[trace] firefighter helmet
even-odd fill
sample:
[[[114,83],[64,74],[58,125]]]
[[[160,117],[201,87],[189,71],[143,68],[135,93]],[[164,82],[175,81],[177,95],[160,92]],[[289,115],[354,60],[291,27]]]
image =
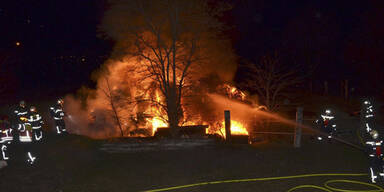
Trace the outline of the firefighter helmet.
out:
[[[31,112],[36,112],[36,107],[35,106],[31,106],[30,109]]]
[[[25,106],[25,101],[23,100],[22,99],[19,103],[20,106]]]
[[[57,100],[58,105],[59,104],[63,104],[64,103],[63,98],[62,100],[61,98]]]
[[[372,103],[368,100],[365,100],[364,103],[366,105],[370,105]]]
[[[371,135],[373,139],[377,139],[379,135],[377,131],[376,130],[372,130],[370,133],[370,135]]]
[[[333,113],[332,112],[330,109],[326,109],[325,112],[328,116],[329,115]]]

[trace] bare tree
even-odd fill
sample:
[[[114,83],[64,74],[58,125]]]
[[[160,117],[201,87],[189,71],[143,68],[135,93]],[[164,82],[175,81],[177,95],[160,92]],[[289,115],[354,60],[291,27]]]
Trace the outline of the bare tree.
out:
[[[123,49],[122,54],[130,53],[129,55],[137,58],[139,64],[132,66],[133,70],[137,73],[142,74],[143,80],[150,80],[156,82],[157,87],[161,92],[164,100],[161,105],[166,114],[166,119],[171,130],[173,136],[177,136],[179,126],[183,116],[183,103],[182,98],[188,93],[188,89],[196,78],[198,73],[203,73],[203,65],[208,62],[210,56],[207,49],[212,48],[207,44],[220,43],[217,33],[221,30],[221,25],[213,16],[223,11],[222,7],[216,9],[208,6],[207,1],[201,0],[127,0],[123,2],[125,3],[124,9],[120,9],[123,13],[126,19],[122,32],[126,40],[121,42],[116,45],[116,49]],[[108,31],[108,22],[102,26],[103,30]],[[114,17],[112,12],[107,12],[105,17]]]
[[[302,78],[298,73],[298,70],[293,66],[285,66],[281,63],[279,58],[276,53],[273,55],[267,55],[262,57],[259,63],[256,64],[252,63],[248,63],[244,66],[248,70],[247,77],[248,77],[244,84],[245,87],[252,91],[256,91],[262,102],[270,111],[275,111],[278,105],[278,99],[285,95],[289,89],[291,87],[301,82]]]
[[[119,114],[118,109],[116,105],[117,102],[114,95],[113,91],[110,86],[110,84],[107,77],[106,79],[105,77],[106,89],[102,89],[103,92],[108,99],[108,102],[111,107],[113,113],[113,117],[114,117],[118,126],[120,130],[122,138],[124,135],[124,133],[122,125],[121,118]]]

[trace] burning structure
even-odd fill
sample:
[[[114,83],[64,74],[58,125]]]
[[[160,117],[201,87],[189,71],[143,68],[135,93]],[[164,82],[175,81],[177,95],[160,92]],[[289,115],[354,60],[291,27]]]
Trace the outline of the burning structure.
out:
[[[235,59],[228,41],[220,33],[222,25],[212,13],[221,13],[221,8],[215,9],[205,1],[196,0],[156,1],[126,0],[128,1],[111,1],[111,5],[105,15],[100,28],[104,37],[109,38],[115,41],[115,48],[110,57],[98,72],[96,76],[97,88],[93,90],[82,91],[82,100],[71,96],[66,97],[66,110],[71,114],[76,114],[67,122],[69,131],[98,138],[124,136],[153,136],[159,127],[171,127],[172,134],[176,134],[180,126],[207,125],[207,133],[225,136],[223,114],[224,109],[233,111],[232,128],[232,134],[248,134],[247,125],[253,116],[234,103],[233,100],[244,102],[246,98],[246,94],[227,83],[231,81],[236,69]]]

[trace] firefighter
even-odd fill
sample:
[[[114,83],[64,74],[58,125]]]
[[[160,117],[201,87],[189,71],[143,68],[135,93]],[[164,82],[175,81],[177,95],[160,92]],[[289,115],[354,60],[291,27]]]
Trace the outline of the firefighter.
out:
[[[0,121],[0,143],[5,143],[10,144],[13,140],[13,130],[12,130],[10,122],[8,120],[8,116],[4,115],[5,116],[1,116]]]
[[[333,138],[332,137],[336,135],[336,131],[337,131],[336,127],[335,118],[333,115],[332,111],[330,109],[326,109],[324,113],[322,114],[321,114],[320,118],[316,120],[317,125],[318,124],[321,131],[327,134],[327,137],[329,140]],[[323,140],[323,137],[324,136],[320,135],[316,138],[319,140]]]
[[[9,160],[8,149],[8,148],[7,144],[3,143],[2,142],[0,146],[1,148],[1,156],[0,160],[4,160],[5,161]]]
[[[32,136],[33,138],[32,131],[32,126],[28,119],[26,118],[22,118],[23,123],[19,124],[21,125],[18,130],[19,130],[19,140],[25,153],[27,158],[27,162],[30,164],[32,164],[35,162],[36,158],[32,153],[32,143],[33,141]]]
[[[52,107],[50,107],[51,116],[54,118],[55,122],[55,126],[57,134],[67,133],[66,132],[64,119],[65,114],[63,110],[63,102],[65,102],[61,99],[58,99],[56,105]]]
[[[369,158],[370,166],[369,164],[369,169],[371,180],[372,183],[376,183],[378,181],[384,181],[383,153],[382,150],[383,140],[379,138],[379,134],[376,130],[372,130],[370,133],[371,139],[367,141],[366,142],[367,150]]]
[[[1,153],[0,155],[0,159],[5,161],[9,160],[9,151],[8,147],[10,143],[11,143],[13,139],[12,134],[12,130],[7,116],[2,116],[0,120],[0,149]]]
[[[42,127],[43,123],[42,116],[37,112],[36,107],[32,106],[31,105],[30,111],[29,118],[28,120],[31,125],[32,129],[33,140],[34,142],[37,141],[37,142],[41,141],[41,140],[43,136]]]
[[[372,130],[373,123],[374,119],[374,115],[373,106],[369,100],[365,100],[363,103],[361,114],[362,121],[364,125],[365,129],[365,133],[369,134]]]
[[[28,114],[28,109],[27,109],[25,101],[20,101],[19,105],[15,110],[14,112],[15,114],[18,118],[20,120],[22,117],[27,118]]]
[[[370,118],[374,117],[374,115],[373,106],[369,100],[365,100],[364,103],[364,108],[363,113],[364,111],[364,116],[366,119],[370,119]]]
[[[14,125],[15,130],[13,131],[15,135],[14,135],[15,140],[13,141],[19,142],[17,138],[19,138],[19,134],[18,136],[19,132],[20,134],[19,130],[22,129],[22,128],[26,122],[25,120],[28,119],[28,109],[27,109],[25,101],[22,100],[16,108],[14,112],[16,121]]]

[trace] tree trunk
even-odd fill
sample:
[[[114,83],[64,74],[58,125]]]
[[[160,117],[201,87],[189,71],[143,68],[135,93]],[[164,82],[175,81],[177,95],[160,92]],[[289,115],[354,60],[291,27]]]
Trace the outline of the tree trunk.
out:
[[[107,78],[105,78],[108,90],[109,93],[106,93],[110,100],[110,104],[114,114],[115,120],[116,118],[116,123],[117,123],[121,133],[121,137],[124,137],[124,134],[120,119],[116,108],[114,102],[111,87],[110,89],[110,85],[109,82]]]
[[[124,134],[120,119],[116,109],[113,103],[112,98],[111,101],[111,106],[114,113],[115,118],[120,130],[122,138],[123,136],[124,138]]]
[[[167,101],[167,106],[168,124],[171,131],[171,135],[174,139],[175,138],[179,136],[179,125],[178,127],[179,122],[178,109],[179,108],[177,104],[177,92],[176,88],[173,88],[173,87],[169,89]]]

